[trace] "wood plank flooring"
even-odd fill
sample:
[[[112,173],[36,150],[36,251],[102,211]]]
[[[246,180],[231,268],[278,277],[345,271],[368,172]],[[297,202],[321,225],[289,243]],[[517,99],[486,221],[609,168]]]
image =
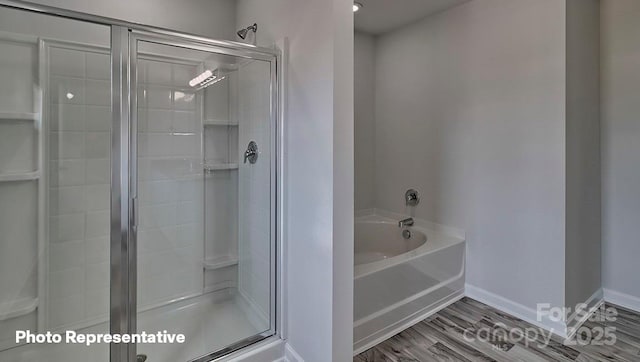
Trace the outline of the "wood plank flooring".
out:
[[[464,298],[421,322],[362,353],[354,357],[353,362],[388,362],[465,361],[496,361],[501,362],[524,361],[570,361],[581,362],[604,361],[640,362],[640,314],[615,305],[607,304],[606,307],[614,307],[618,314],[614,321],[606,319],[600,311],[596,314],[602,318],[587,321],[574,339],[566,344],[562,339],[517,318],[469,298]],[[615,335],[615,342],[610,338]]]

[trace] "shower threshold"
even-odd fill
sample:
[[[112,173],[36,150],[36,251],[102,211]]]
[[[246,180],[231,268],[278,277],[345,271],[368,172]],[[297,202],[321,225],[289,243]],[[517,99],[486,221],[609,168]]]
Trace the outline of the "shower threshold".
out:
[[[144,332],[149,333],[185,334],[185,342],[181,344],[138,344],[137,354],[147,355],[149,361],[164,362],[189,361],[218,350],[222,350],[237,343],[260,334],[269,329],[268,323],[234,287],[186,299],[142,312],[138,314],[138,333]],[[55,361],[80,362],[90,360],[108,360],[109,352],[109,344],[94,344],[90,346],[79,344],[66,344],[62,343],[54,346],[43,344],[27,344],[14,347],[0,352],[0,360],[25,362],[49,360]],[[93,326],[77,330],[76,333],[89,334],[108,333],[108,323],[104,322]],[[55,331],[61,334],[65,331]]]

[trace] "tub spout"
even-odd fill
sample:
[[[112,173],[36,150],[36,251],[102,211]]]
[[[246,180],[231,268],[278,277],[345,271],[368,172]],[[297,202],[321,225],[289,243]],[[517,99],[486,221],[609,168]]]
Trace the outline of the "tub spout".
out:
[[[402,228],[408,226],[413,226],[414,224],[414,219],[410,217],[399,221],[398,223],[398,227]]]

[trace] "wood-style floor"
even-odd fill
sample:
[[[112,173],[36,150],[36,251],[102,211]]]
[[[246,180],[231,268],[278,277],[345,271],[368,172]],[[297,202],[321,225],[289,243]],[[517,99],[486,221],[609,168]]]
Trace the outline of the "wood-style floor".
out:
[[[592,361],[619,361],[640,362],[640,314],[618,306],[607,304],[606,307],[616,308],[618,315],[614,321],[601,318],[597,321],[586,321],[574,343],[563,344],[563,340],[555,335],[546,346],[544,340],[549,337],[549,333],[519,319],[469,298],[464,298],[457,302],[419,323],[370,349],[354,357],[354,362],[395,361],[401,362],[418,361],[567,361],[585,362]],[[615,344],[595,343],[599,341],[606,342],[609,335],[615,335],[616,339]],[[529,339],[523,338],[519,331],[528,331]],[[608,330],[607,335],[600,335]],[[482,338],[472,338],[478,335]]]

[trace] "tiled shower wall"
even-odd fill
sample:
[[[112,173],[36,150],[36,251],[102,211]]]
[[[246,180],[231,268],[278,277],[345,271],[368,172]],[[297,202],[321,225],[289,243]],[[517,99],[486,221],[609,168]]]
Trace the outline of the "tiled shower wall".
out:
[[[189,80],[197,74],[197,65],[193,64],[152,60],[141,60],[139,64],[138,108],[139,112],[138,146],[140,214],[139,218],[138,285],[139,308],[159,304],[178,298],[201,293],[203,287],[204,191],[202,146],[201,99],[191,89],[187,89]]]
[[[0,182],[0,247],[0,317],[10,312],[27,300],[37,299],[37,230],[38,180],[27,180],[25,181]],[[33,39],[22,41],[15,41],[5,33],[0,33],[0,112],[7,113],[23,112],[32,113],[36,111],[33,86],[37,81],[36,69],[38,60],[37,42]],[[33,121],[16,121],[0,119],[0,174],[31,172],[37,169],[37,134]],[[33,329],[36,325],[36,313],[33,312],[19,317],[6,319],[0,318],[0,350],[6,341],[13,341],[15,329]]]
[[[52,328],[87,325],[107,319],[109,298],[109,199],[110,109],[109,60],[108,55],[89,51],[53,48],[50,57],[50,116],[51,120],[49,156],[50,180],[50,244],[48,326]],[[203,180],[200,109],[199,97],[185,88],[197,65],[151,60],[139,60],[138,132],[139,212],[138,244],[138,306],[143,308],[165,303],[174,299],[201,293],[203,285]]]
[[[209,155],[214,162],[238,162],[237,156],[251,139],[260,145],[260,160],[256,165],[242,164],[239,170],[217,172],[208,177],[207,199],[212,207],[205,212],[201,105],[202,99],[185,86],[197,71],[197,64],[175,61],[144,59],[139,63],[139,125],[138,146],[140,214],[139,219],[138,301],[141,308],[162,304],[174,299],[202,293],[204,287],[216,289],[236,286],[236,266],[203,273],[204,251],[207,258],[238,254],[238,231],[242,234],[240,256],[242,293],[252,306],[266,317],[269,311],[270,231],[270,184],[269,68],[267,63],[248,64],[242,76],[234,74],[227,90],[232,97],[224,99],[228,120],[242,120],[242,127],[233,126],[211,138],[217,149],[223,145],[226,150]],[[108,52],[104,49],[60,43],[50,43],[47,73],[42,74],[49,108],[45,109],[46,137],[44,162],[46,166],[47,238],[46,295],[37,311],[45,312],[45,328],[53,330],[86,326],[107,320],[109,308],[109,216],[111,118],[110,105],[110,68]],[[12,210],[23,220],[32,220],[27,227],[34,232],[25,236],[25,259],[18,264],[29,266],[21,275],[18,291],[37,297],[37,187],[35,182],[19,182],[0,186],[12,188],[11,192],[2,192],[2,202],[20,204]],[[19,145],[34,150],[15,156],[28,157],[19,171],[29,171],[36,168],[37,137],[33,135]],[[27,68],[29,77],[36,78],[38,57],[34,46],[25,51],[31,55]],[[24,321],[34,328],[36,312],[11,322]],[[208,247],[203,246],[205,213],[211,229],[207,230]],[[32,133],[33,124],[21,124],[18,131],[25,127]],[[242,189],[240,212],[238,208],[238,189]],[[239,213],[245,223],[238,228]],[[242,105],[233,100],[240,93]],[[13,111],[34,112],[26,107]],[[213,118],[221,118],[220,114],[208,114]]]
[[[89,323],[94,320],[107,318],[109,307],[109,262],[110,152],[111,132],[110,61],[107,53],[80,49],[51,46],[49,54],[49,74],[48,81],[49,117],[45,119],[49,126],[47,157],[49,173],[49,257],[47,317],[46,326],[55,329]]]
[[[261,317],[268,320],[270,295],[270,280],[271,224],[270,217],[272,213],[270,176],[271,168],[271,158],[270,89],[270,66],[267,62],[254,61],[243,66],[238,72],[238,109],[239,131],[239,148],[242,153],[252,139],[258,144],[259,158],[255,164],[239,163],[239,220],[243,220],[239,232],[238,246],[239,252],[238,289],[242,296]]]

